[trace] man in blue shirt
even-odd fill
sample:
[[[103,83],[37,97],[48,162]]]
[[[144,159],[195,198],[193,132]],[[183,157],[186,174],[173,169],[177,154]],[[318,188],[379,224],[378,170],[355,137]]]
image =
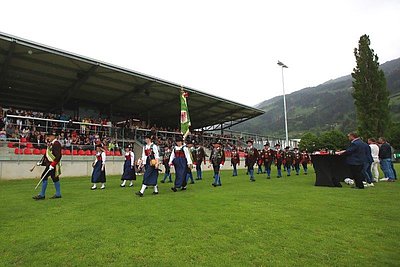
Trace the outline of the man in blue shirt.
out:
[[[347,149],[343,151],[337,152],[337,154],[346,156],[346,163],[349,165],[352,177],[355,181],[355,188],[360,189],[364,189],[363,178],[364,180],[363,173],[363,168],[364,164],[368,162],[365,143],[360,139],[356,133],[352,132],[348,134],[348,138],[351,143]]]

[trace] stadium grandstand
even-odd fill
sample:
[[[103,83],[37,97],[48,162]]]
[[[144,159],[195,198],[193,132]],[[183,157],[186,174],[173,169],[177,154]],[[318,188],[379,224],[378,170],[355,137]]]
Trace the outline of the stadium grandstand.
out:
[[[147,75],[36,43],[0,32],[0,167],[0,179],[6,177],[10,167],[4,161],[16,161],[20,164],[32,164],[43,152],[45,147],[44,132],[56,130],[59,134],[59,138],[63,146],[64,161],[76,161],[73,156],[80,156],[78,161],[91,161],[95,142],[102,142],[108,149],[108,154],[117,162],[115,171],[111,168],[111,173],[120,173],[121,149],[127,142],[135,145],[135,154],[140,154],[143,137],[149,130],[155,133],[158,145],[172,144],[175,135],[179,133],[180,107],[179,94],[182,89],[189,93],[188,103],[194,138],[206,147],[216,138],[223,140],[228,154],[231,147],[236,146],[240,148],[247,138],[253,138],[259,146],[270,138],[249,133],[236,133],[229,130],[232,126],[263,114],[262,110],[247,106]],[[31,173],[21,172],[22,177],[32,177]],[[276,139],[272,143],[281,141]]]

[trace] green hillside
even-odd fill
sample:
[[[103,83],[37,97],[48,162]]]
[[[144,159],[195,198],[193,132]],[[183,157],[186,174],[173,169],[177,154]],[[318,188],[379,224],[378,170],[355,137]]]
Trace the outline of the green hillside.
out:
[[[315,87],[306,88],[292,93],[286,96],[288,119],[288,130],[292,138],[299,137],[306,131],[312,131],[317,133],[323,131],[337,129],[346,132],[356,129],[355,112],[355,108],[351,94],[352,80],[351,76],[347,75],[324,83]],[[256,107],[265,111],[265,114],[236,126],[234,130],[245,131],[250,128],[254,132],[270,136],[284,136],[284,116],[282,95],[259,103]],[[400,58],[382,64],[381,67],[385,74],[387,81],[387,86],[390,92],[390,105],[393,122],[400,122]]]

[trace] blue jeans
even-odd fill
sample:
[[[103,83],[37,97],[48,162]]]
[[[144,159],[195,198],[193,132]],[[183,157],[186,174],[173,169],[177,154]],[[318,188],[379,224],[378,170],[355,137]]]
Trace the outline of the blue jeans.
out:
[[[363,166],[362,172],[365,179],[367,183],[372,183],[372,174],[369,173],[371,173],[370,169],[371,165],[370,163],[364,163]]]
[[[237,167],[236,164],[231,165],[233,166],[233,176],[237,176],[238,175],[237,171]]]
[[[197,163],[196,166],[197,177],[198,179],[202,179],[202,175],[201,162],[199,163]]]
[[[395,179],[393,171],[391,165],[392,163],[390,158],[386,158],[388,159],[381,159],[380,162],[381,168],[384,173],[385,177],[390,179],[393,180]]]

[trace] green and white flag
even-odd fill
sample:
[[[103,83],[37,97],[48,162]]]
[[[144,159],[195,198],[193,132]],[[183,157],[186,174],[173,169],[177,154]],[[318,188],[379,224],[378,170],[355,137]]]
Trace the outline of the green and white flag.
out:
[[[189,114],[189,112],[187,102],[188,93],[182,90],[181,91],[180,101],[181,103],[181,114],[180,118],[181,126],[181,133],[183,134],[183,138],[184,140],[189,133],[190,133],[189,128],[191,125]]]

